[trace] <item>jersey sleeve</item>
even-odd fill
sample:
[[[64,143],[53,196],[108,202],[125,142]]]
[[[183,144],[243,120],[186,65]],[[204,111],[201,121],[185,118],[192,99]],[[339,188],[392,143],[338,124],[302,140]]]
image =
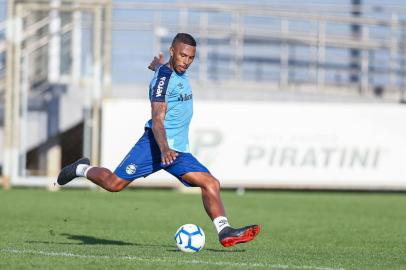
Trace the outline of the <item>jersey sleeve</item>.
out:
[[[167,90],[172,72],[172,70],[165,65],[164,65],[160,67],[159,66],[158,74],[155,83],[152,88],[151,95],[151,101],[158,102],[165,102],[165,97],[167,93]]]

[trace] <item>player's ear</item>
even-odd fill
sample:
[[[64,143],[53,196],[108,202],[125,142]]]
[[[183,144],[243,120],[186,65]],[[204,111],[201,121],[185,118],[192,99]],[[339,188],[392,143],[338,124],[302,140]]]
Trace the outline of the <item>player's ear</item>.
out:
[[[170,54],[170,57],[173,57],[174,53],[174,48],[171,46],[169,50]]]

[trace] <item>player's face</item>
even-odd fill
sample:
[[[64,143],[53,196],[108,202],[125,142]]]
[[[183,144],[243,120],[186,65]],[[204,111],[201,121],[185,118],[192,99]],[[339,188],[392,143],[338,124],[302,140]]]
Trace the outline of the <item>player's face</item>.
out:
[[[196,49],[196,47],[185,44],[181,42],[177,42],[170,48],[171,62],[172,68],[178,73],[184,73],[192,63],[195,57]]]

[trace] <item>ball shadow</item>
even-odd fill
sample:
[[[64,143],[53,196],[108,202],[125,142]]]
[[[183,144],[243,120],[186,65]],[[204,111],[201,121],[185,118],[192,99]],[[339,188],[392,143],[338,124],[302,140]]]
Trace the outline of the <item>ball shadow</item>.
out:
[[[242,249],[217,249],[207,248],[203,248],[203,250],[198,252],[205,252],[222,253],[237,253],[246,252],[246,250]],[[182,252],[178,249],[169,249],[166,251],[171,252]]]

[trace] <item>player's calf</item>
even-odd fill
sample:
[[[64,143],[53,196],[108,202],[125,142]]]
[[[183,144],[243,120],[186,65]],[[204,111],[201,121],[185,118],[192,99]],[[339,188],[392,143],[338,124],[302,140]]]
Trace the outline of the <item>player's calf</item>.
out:
[[[123,179],[119,177],[114,173],[108,169],[103,167],[90,167],[86,172],[85,177],[97,185],[110,192],[118,192],[124,189],[130,182]]]
[[[64,185],[68,183],[72,180],[77,177],[84,177],[106,190],[112,192],[118,192],[124,189],[130,182],[120,178],[108,169],[107,168],[90,166],[90,161],[86,158],[82,158],[63,168],[58,176],[58,180],[57,181],[59,185]]]

